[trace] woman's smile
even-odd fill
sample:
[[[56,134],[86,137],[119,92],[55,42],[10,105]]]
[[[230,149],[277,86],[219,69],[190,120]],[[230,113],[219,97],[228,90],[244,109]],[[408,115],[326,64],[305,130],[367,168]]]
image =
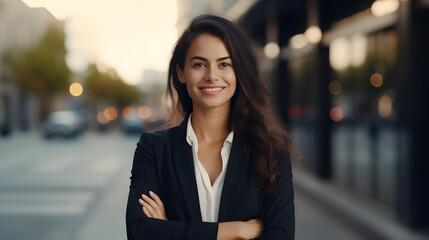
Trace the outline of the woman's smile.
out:
[[[208,95],[216,95],[222,92],[223,89],[225,89],[225,87],[219,87],[215,86],[213,87],[199,87],[200,91],[205,94]]]

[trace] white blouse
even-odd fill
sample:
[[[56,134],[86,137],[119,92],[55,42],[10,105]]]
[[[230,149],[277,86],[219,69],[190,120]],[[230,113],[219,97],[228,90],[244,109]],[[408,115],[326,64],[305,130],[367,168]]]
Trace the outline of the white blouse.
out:
[[[194,166],[199,199],[201,215],[204,222],[218,222],[218,217],[220,202],[220,200],[224,182],[226,170],[232,145],[233,137],[233,131],[231,131],[225,140],[222,147],[221,152],[222,166],[222,170],[212,186],[210,180],[209,176],[204,167],[198,159],[198,141],[194,131],[192,127],[191,121],[192,113],[188,119],[187,130],[187,135],[186,139],[190,146],[192,146]]]

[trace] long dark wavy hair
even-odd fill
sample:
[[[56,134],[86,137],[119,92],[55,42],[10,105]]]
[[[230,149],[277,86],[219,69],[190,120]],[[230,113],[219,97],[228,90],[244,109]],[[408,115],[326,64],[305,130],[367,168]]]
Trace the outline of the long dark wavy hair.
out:
[[[171,120],[178,116],[185,117],[193,111],[192,100],[188,94],[186,86],[179,81],[176,69],[177,64],[183,70],[188,49],[196,37],[204,33],[208,33],[223,39],[232,60],[237,82],[236,91],[232,97],[228,125],[228,130],[244,136],[245,145],[244,150],[248,162],[252,168],[259,176],[259,186],[268,193],[275,193],[276,183],[280,168],[280,158],[290,151],[292,143],[285,127],[280,122],[269,101],[269,92],[260,79],[257,59],[247,35],[238,25],[224,18],[213,15],[200,15],[194,19],[178,40],[175,45],[169,67],[168,80],[166,95],[171,104]]]

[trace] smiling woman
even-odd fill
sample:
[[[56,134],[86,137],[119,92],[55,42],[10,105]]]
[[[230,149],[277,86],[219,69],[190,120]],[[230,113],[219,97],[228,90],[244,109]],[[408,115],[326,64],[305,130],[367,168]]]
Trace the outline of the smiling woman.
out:
[[[188,93],[193,100],[194,108],[194,112],[200,110],[195,108],[204,108],[227,107],[224,111],[229,112],[230,101],[236,89],[236,79],[232,64],[232,61],[225,44],[222,39],[216,36],[207,33],[199,35],[192,43],[187,54],[185,66],[183,70],[177,64],[176,69],[180,82],[186,85]]]
[[[292,144],[288,134],[269,105],[269,93],[260,79],[256,59],[246,35],[237,25],[223,18],[212,15],[202,15],[194,19],[176,43],[170,63],[167,90],[167,95],[172,101],[172,117],[180,115],[184,119],[179,126],[153,133],[143,133],[135,151],[126,217],[128,239],[268,239],[293,239],[295,223],[291,164],[289,154]]]

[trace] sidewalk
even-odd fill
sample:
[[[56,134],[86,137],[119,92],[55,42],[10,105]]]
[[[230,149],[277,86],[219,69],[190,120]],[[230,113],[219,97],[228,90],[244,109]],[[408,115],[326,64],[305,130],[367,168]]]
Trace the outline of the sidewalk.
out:
[[[357,232],[356,232],[327,211],[321,208],[317,201],[308,197],[307,195],[300,190],[295,188],[295,205],[296,227],[295,240],[362,240],[366,239]]]
[[[319,208],[323,208],[338,220],[346,224],[367,239],[411,240],[418,240],[429,239],[429,235],[414,232],[384,214],[376,209],[352,198],[336,190],[327,183],[321,181],[299,169],[294,168],[294,184],[296,191],[299,191],[310,198],[317,204]],[[320,240],[325,238],[316,238]],[[315,238],[307,238],[310,239],[317,239]]]

